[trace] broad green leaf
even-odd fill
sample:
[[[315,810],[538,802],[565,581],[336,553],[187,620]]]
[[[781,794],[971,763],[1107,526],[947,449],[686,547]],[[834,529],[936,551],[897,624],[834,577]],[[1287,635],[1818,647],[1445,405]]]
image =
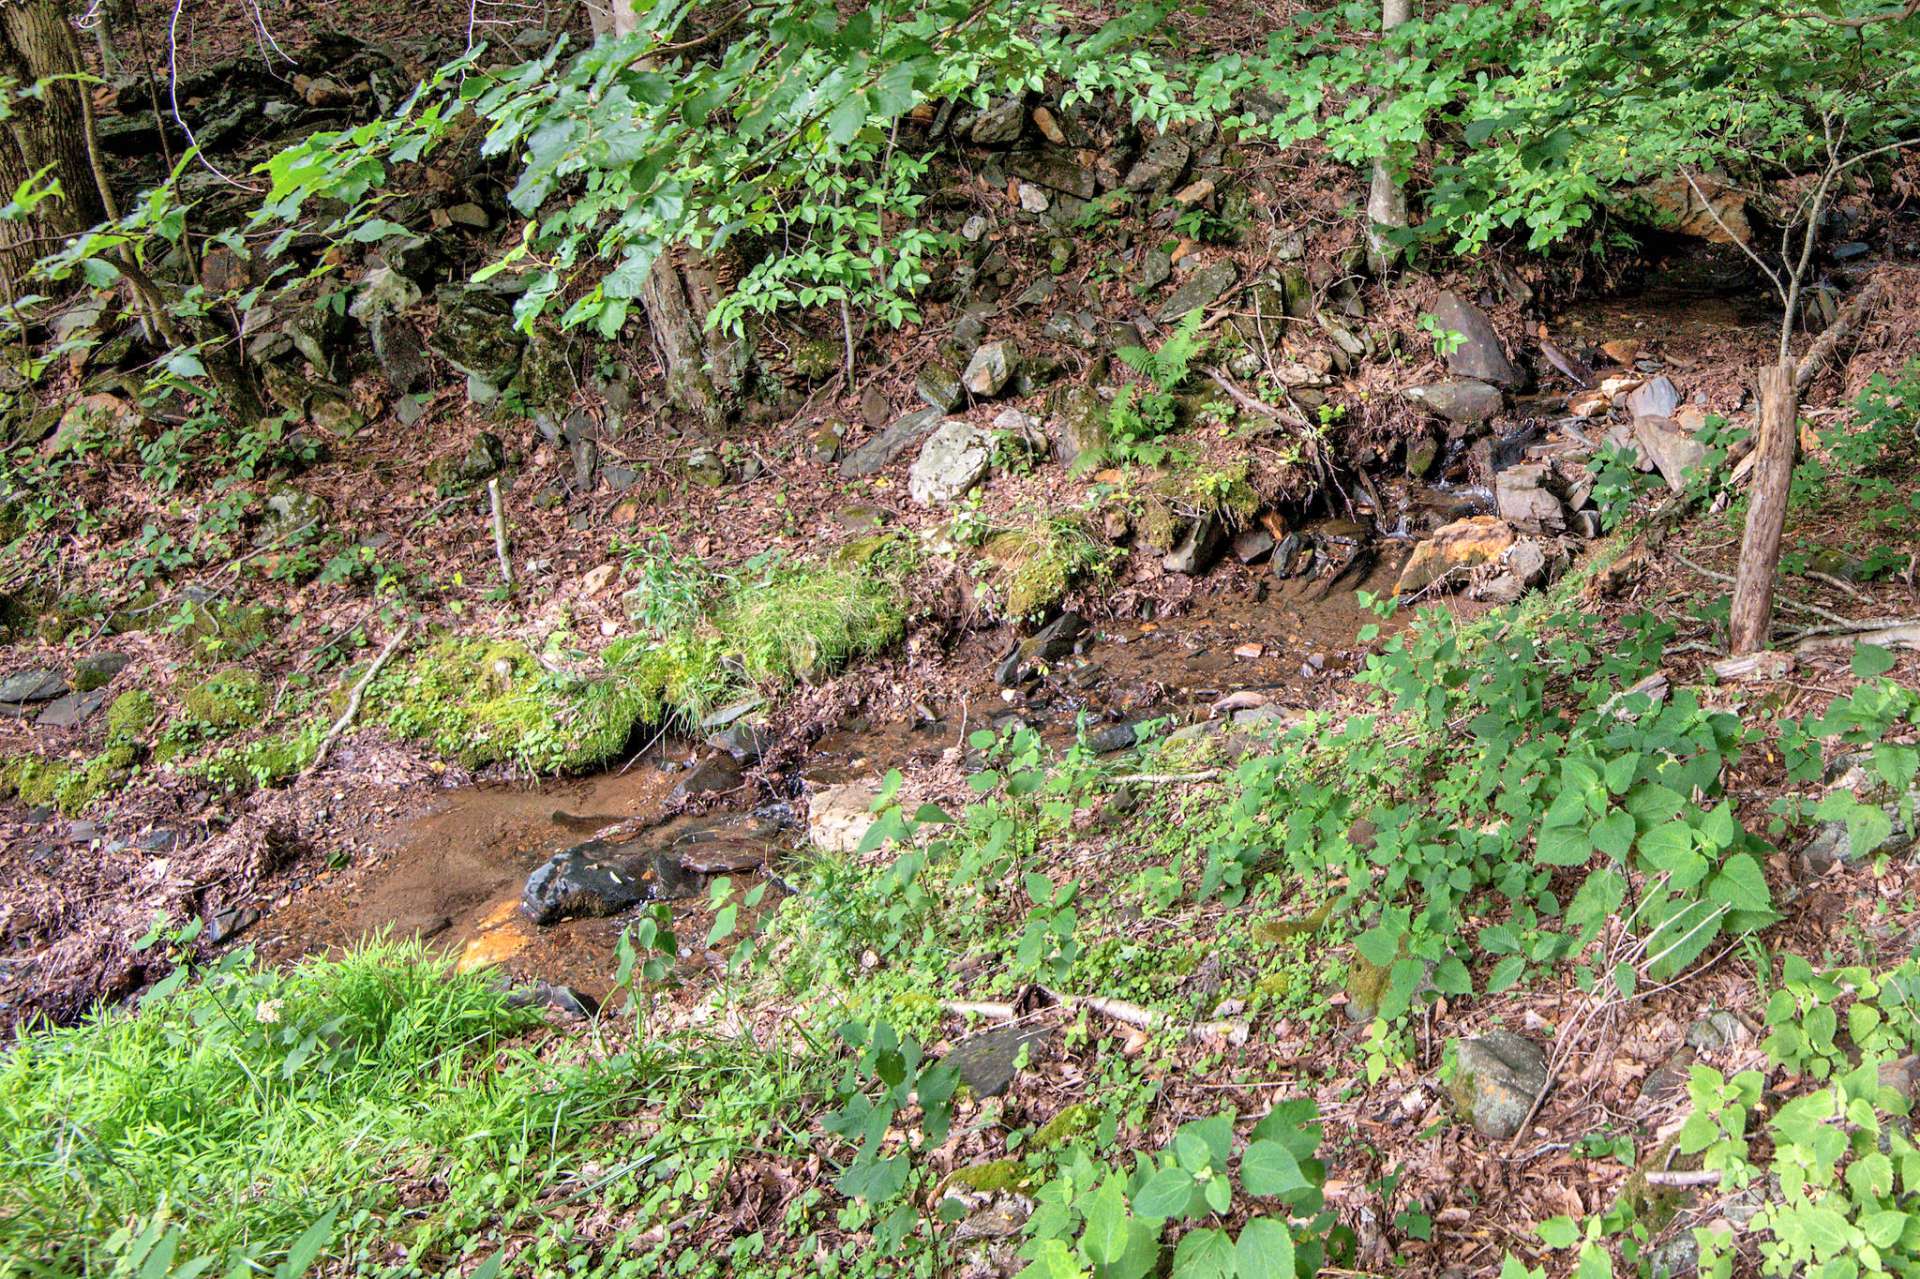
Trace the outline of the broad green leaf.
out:
[[[1871,678],[1883,675],[1893,668],[1896,663],[1896,657],[1889,649],[1865,643],[1855,643],[1851,664],[1853,674],[1862,678]]]
[[[1536,1230],[1545,1246],[1551,1249],[1563,1249],[1571,1247],[1582,1238],[1578,1225],[1572,1217],[1563,1215],[1551,1218],[1541,1222],[1536,1226]]]
[[[1772,905],[1770,894],[1760,864],[1750,854],[1740,853],[1727,858],[1709,882],[1707,893],[1712,900],[1725,903],[1739,911],[1769,911]]]
[[[1241,1156],[1239,1172],[1242,1186],[1247,1193],[1259,1197],[1281,1196],[1309,1187],[1294,1153],[1278,1140],[1267,1139],[1253,1141]]]
[[[1290,1229],[1282,1222],[1263,1217],[1250,1220],[1242,1229],[1233,1251],[1238,1279],[1294,1279],[1296,1271],[1294,1240]]]
[[[1156,1172],[1134,1195],[1133,1204],[1135,1211],[1146,1218],[1169,1219],[1184,1214],[1192,1198],[1194,1182],[1190,1174],[1179,1168],[1167,1168]]]
[[[1176,1248],[1172,1264],[1171,1279],[1232,1279],[1235,1273],[1235,1255],[1233,1243],[1224,1231],[1209,1227],[1191,1231],[1182,1236]]]

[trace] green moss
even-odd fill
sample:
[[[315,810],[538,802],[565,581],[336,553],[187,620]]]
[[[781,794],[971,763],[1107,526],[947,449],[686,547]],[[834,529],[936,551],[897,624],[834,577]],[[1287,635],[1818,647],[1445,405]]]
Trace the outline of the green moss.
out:
[[[1018,1188],[1024,1180],[1022,1167],[1018,1161],[1004,1158],[958,1168],[950,1173],[946,1183],[948,1187],[956,1186],[980,1192],[1007,1192]]]
[[[995,535],[983,550],[999,569],[997,580],[1004,595],[1004,614],[1012,619],[1038,616],[1056,604],[1077,581],[1087,577],[1102,577],[1110,572],[1117,553],[1097,541],[1077,516],[1057,516],[1037,521],[1025,528]]]
[[[1141,510],[1138,526],[1146,543],[1157,548],[1170,548],[1191,518],[1209,516],[1234,529],[1242,526],[1258,512],[1262,501],[1249,480],[1250,466],[1243,460],[1220,468],[1182,467],[1168,472],[1146,488],[1141,496]]]
[[[0,769],[0,789],[12,791],[27,806],[53,805],[67,816],[77,816],[98,799],[126,783],[136,762],[135,748],[129,743],[113,744],[88,761],[50,760],[32,754],[15,758]]]
[[[157,708],[152,694],[145,690],[132,690],[118,695],[108,709],[106,719],[108,741],[132,743],[142,739],[151,729],[157,718]]]
[[[247,744],[222,748],[192,770],[227,791],[242,791],[252,788],[271,788],[294,778],[312,762],[325,735],[326,723],[316,720],[303,726],[268,736]]]
[[[235,667],[218,672],[187,691],[182,702],[186,718],[202,728],[205,736],[217,738],[259,721],[266,708],[266,692],[264,682],[258,674],[244,668]]]
[[[1065,1143],[1091,1130],[1098,1121],[1099,1111],[1089,1103],[1073,1103],[1064,1108],[1033,1134],[1033,1144],[1038,1148],[1045,1149]]]
[[[660,691],[678,672],[658,661],[640,673],[623,670],[591,679],[547,671],[524,644],[451,638],[433,645],[399,670],[377,681],[372,696],[388,709],[387,723],[400,733],[423,741],[472,768],[501,762],[531,773],[575,772],[607,761],[624,747],[640,724],[658,720],[666,707]]]

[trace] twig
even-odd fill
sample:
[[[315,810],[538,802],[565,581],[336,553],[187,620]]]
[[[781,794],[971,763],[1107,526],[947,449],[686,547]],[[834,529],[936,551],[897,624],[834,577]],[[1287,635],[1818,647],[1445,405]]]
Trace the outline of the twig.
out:
[[[326,760],[334,743],[356,717],[367,689],[391,656],[410,636],[413,624],[409,621],[387,644],[377,656],[350,693],[347,705],[324,737],[312,761],[304,771],[308,775],[317,770]]]
[[[1693,1187],[1720,1184],[1724,1174],[1721,1170],[1702,1169],[1698,1170],[1651,1170],[1643,1174],[1645,1183],[1650,1186],[1663,1187]]]
[[[498,479],[488,480],[488,492],[491,506],[494,543],[505,587],[510,591],[513,585],[513,577],[507,543],[502,501]]]

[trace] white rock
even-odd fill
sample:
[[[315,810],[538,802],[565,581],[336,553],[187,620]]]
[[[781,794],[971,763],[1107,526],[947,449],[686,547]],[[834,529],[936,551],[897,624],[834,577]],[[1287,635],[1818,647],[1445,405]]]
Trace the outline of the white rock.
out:
[[[811,842],[823,851],[847,855],[857,853],[861,842],[878,817],[869,810],[880,791],[880,784],[872,779],[820,788],[810,793],[808,807],[808,831]]]
[[[930,436],[909,472],[909,493],[914,501],[924,506],[942,505],[956,500],[972,489],[986,473],[991,459],[991,437],[964,419],[948,419]]]

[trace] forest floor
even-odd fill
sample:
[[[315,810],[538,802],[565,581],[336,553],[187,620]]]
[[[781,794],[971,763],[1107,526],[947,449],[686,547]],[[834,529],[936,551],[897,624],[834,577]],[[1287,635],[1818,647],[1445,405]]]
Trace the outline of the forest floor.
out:
[[[1139,210],[1059,247],[995,152],[955,145],[933,210],[973,272],[900,332],[863,331],[849,378],[835,316],[772,323],[759,337],[764,388],[723,437],[684,427],[643,339],[585,348],[548,426],[470,397],[444,359],[409,403],[365,342],[343,337],[304,373],[338,388],[361,422],[339,439],[298,424],[239,475],[180,422],[145,422],[140,445],[91,452],[10,510],[0,686],[26,692],[0,730],[12,796],[0,803],[0,1020],[34,1044],[102,1003],[150,1010],[70,1034],[153,1085],[140,1096],[15,1051],[0,1080],[60,1079],[4,1111],[18,1183],[40,1185],[36,1129],[197,1131],[203,1163],[140,1148],[139,1159],[0,1210],[0,1236],[51,1249],[74,1211],[96,1225],[177,1221],[189,1255],[250,1248],[271,1262],[326,1204],[337,1272],[468,1272],[491,1255],[520,1273],[1015,1274],[1092,1212],[1074,1197],[1229,1111],[1234,1145],[1313,1102],[1321,1164],[1278,1190],[1211,1200],[1174,1234],[1240,1233],[1277,1198],[1336,1274],[1493,1275],[1507,1258],[1570,1272],[1538,1225],[1619,1214],[1609,1248],[1683,1271],[1694,1227],[1749,1220],[1754,1199],[1677,1150],[1693,1066],[1761,1071],[1779,1096],[1825,1076],[1776,1050],[1783,956],[1883,973],[1908,961],[1920,922],[1910,806],[1880,856],[1832,859],[1834,759],[1911,749],[1920,719],[1920,653],[1855,651],[1866,622],[1920,618],[1920,392],[1893,388],[1920,328],[1912,215],[1863,205],[1847,211],[1872,257],[1831,264],[1838,286],[1882,272],[1891,298],[1814,388],[1780,591],[1783,662],[1740,680],[1716,677],[1744,499],[1722,436],[1683,503],[1653,473],[1621,481],[1607,534],[1561,541],[1565,571],[1514,601],[1426,590],[1389,617],[1378,607],[1438,527],[1498,509],[1497,474],[1631,415],[1610,406],[1582,427],[1543,343],[1641,383],[1665,376],[1700,414],[1750,426],[1747,374],[1771,349],[1775,313],[1731,254],[1656,238],[1609,272],[1512,257],[1356,286],[1343,273],[1359,179],[1329,163],[1224,147],[1211,166],[1249,195],[1192,235]],[[1630,914],[1541,960],[1573,893],[1564,862],[1495,901],[1506,866],[1464,857],[1457,954],[1429,957],[1409,1011],[1376,1019],[1397,955],[1367,959],[1375,909],[1469,828],[1511,860],[1573,776],[1550,751],[1603,740],[1686,765],[1720,715],[1737,741],[1685,803],[1733,817],[1775,917],[1664,967]],[[1226,369],[1264,282],[1297,268],[1325,325],[1243,379],[1305,428],[1281,432],[1195,375],[1165,456],[1064,465],[1059,429],[1069,391],[1125,380],[1111,328],[1152,349],[1169,340],[1166,294],[1224,264],[1195,368]],[[911,498],[913,447],[858,475],[847,459],[922,405],[925,372],[991,337],[1046,378],[948,408],[998,441],[985,483],[951,504]],[[1475,300],[1527,376],[1491,422],[1450,430],[1400,392],[1451,376],[1419,325],[1447,291]],[[534,876],[590,839],[642,869],[643,899],[544,925],[521,906]],[[475,203],[482,225],[436,222],[454,280],[502,246],[495,171],[426,176],[421,217]],[[964,1066],[948,1125],[900,1090],[901,1057],[838,1036],[848,1021]],[[1461,1046],[1513,1031],[1537,1054],[1498,1082],[1526,1099],[1506,1124],[1475,1108]],[[669,675],[644,716],[623,702],[622,640],[659,652],[691,638],[725,657]],[[1212,520],[1253,539],[1185,569],[1155,523]],[[379,46],[411,46],[421,10],[369,7],[343,66]],[[209,87],[208,113],[323,100],[293,81]],[[251,54],[244,27],[177,33],[194,69]],[[1004,678],[1008,652],[1063,614],[1086,630]],[[208,1042],[177,1060],[111,1026],[145,1020]],[[330,48],[322,20],[267,6],[284,44]],[[383,1009],[381,1051],[351,1049],[361,997]],[[212,155],[240,172],[278,142],[261,135]],[[1045,596],[1024,616],[1007,603],[1037,559]],[[285,1069],[286,1097],[244,1083],[233,1065]],[[502,582],[488,479],[501,490],[511,583]],[[168,8],[138,4],[148,45],[165,45]],[[1368,355],[1334,361],[1332,327],[1369,338]],[[298,1074],[317,1042],[332,1057],[324,1086]],[[1275,570],[1290,534],[1319,571]],[[142,992],[187,970],[200,983],[156,1001]],[[98,371],[76,366],[64,393],[99,393]],[[1653,689],[1610,729],[1617,691]],[[356,1093],[392,1140],[365,1142]],[[118,162],[147,177],[156,158],[129,145]],[[1274,369],[1322,358],[1285,390]]]

